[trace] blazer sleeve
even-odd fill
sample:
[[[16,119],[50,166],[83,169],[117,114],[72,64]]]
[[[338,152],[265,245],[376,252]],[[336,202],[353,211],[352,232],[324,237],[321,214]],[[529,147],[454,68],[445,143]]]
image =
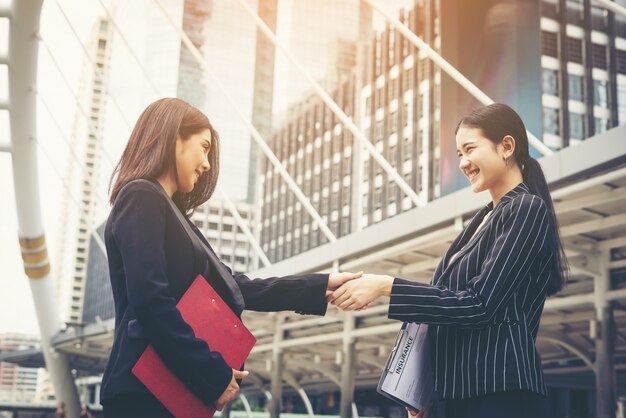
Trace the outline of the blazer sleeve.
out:
[[[194,224],[190,223],[194,231],[215,256],[226,270],[234,277],[244,297],[245,309],[255,311],[263,312],[294,311],[300,314],[325,315],[327,308],[327,301],[325,295],[329,278],[329,274],[313,274],[292,276],[250,279],[246,274],[233,274],[231,268],[222,262],[212,248],[202,233]]]
[[[452,291],[446,287],[423,284],[399,278],[394,279],[391,294],[388,318],[411,322],[442,325],[471,326],[486,325],[499,309],[514,294],[528,274],[531,266],[546,246],[550,223],[546,206],[539,197],[527,193],[511,200],[502,213],[502,225],[492,247],[487,254],[479,274],[475,277],[468,278],[467,289],[460,291]]]
[[[113,237],[120,250],[126,279],[128,303],[130,311],[134,313],[145,335],[169,369],[191,390],[208,405],[212,404],[225,390],[232,378],[232,370],[224,360],[219,352],[212,352],[205,341],[196,338],[192,328],[185,322],[176,306],[176,302],[168,287],[165,248],[165,237],[167,202],[157,193],[146,185],[129,185],[118,197],[113,232]]]
[[[263,279],[259,278],[251,279],[242,273],[234,276],[244,298],[246,309],[260,312],[293,311],[300,314],[325,315],[327,308],[327,301],[325,297],[325,292],[327,288],[329,274],[313,274],[296,276],[274,277]]]

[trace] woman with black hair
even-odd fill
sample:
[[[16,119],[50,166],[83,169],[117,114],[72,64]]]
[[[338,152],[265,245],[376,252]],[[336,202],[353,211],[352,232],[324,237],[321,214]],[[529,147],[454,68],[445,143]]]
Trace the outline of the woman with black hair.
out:
[[[432,370],[439,399],[437,416],[455,418],[522,417],[541,418],[551,416],[541,362],[535,346],[541,315],[546,297],[559,291],[565,283],[568,270],[552,201],[540,164],[530,156],[526,130],[520,116],[505,104],[494,104],[477,109],[459,122],[455,132],[460,170],[466,175],[474,192],[489,191],[492,201],[479,211],[445,252],[430,285],[389,276],[365,274],[359,281],[345,283],[328,298],[343,310],[363,309],[379,296],[390,296],[388,317],[400,321],[429,324]],[[417,411],[409,411],[409,416],[418,416]]]

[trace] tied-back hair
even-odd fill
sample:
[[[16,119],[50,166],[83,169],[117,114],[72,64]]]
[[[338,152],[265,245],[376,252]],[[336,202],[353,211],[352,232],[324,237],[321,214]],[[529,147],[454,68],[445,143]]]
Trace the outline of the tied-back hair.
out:
[[[553,203],[543,171],[539,162],[530,156],[527,133],[521,117],[509,106],[500,103],[496,103],[476,109],[461,120],[457,126],[455,133],[462,127],[475,128],[480,129],[485,137],[496,145],[502,142],[503,138],[508,135],[515,139],[514,161],[521,170],[524,182],[532,193],[540,197],[546,205],[551,219],[551,230],[550,238],[555,249],[555,262],[553,266],[554,270],[547,288],[548,295],[556,294],[567,282],[569,267],[560,237],[558,223]]]
[[[187,140],[193,135],[208,129],[211,133],[211,146],[208,159],[211,169],[201,176],[191,192],[187,193],[177,191],[171,198],[184,215],[189,217],[195,208],[208,200],[215,190],[219,172],[219,136],[208,119],[202,112],[185,101],[175,98],[163,98],[152,103],[141,114],[131,134],[126,147],[112,174],[110,185],[110,204],[114,203],[121,189],[130,182],[137,179],[155,180],[167,172],[171,172],[177,181],[176,158],[176,140],[179,135],[183,140]]]

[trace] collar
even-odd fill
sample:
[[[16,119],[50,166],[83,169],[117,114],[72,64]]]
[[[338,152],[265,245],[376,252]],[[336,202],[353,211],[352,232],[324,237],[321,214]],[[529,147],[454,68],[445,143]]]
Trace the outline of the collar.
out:
[[[505,194],[501,199],[499,203],[503,203],[508,201],[511,200],[517,196],[521,194],[528,194],[531,192],[526,184],[522,182]],[[490,202],[488,206],[493,207],[493,202]]]

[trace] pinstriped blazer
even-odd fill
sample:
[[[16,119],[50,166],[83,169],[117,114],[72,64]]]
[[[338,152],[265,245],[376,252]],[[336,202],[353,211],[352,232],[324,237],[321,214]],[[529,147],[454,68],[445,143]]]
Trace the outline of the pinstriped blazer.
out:
[[[480,210],[447,250],[436,270],[431,284],[423,284],[399,278],[395,279],[392,289],[388,317],[403,321],[429,324],[433,373],[437,392],[441,399],[464,399],[501,391],[526,390],[546,394],[541,361],[534,345],[546,296],[546,289],[555,261],[555,250],[550,242],[551,222],[547,207],[541,198],[530,193],[526,185],[522,183],[505,195],[494,209],[492,203]],[[493,213],[480,230],[476,231],[485,215],[493,208]]]

